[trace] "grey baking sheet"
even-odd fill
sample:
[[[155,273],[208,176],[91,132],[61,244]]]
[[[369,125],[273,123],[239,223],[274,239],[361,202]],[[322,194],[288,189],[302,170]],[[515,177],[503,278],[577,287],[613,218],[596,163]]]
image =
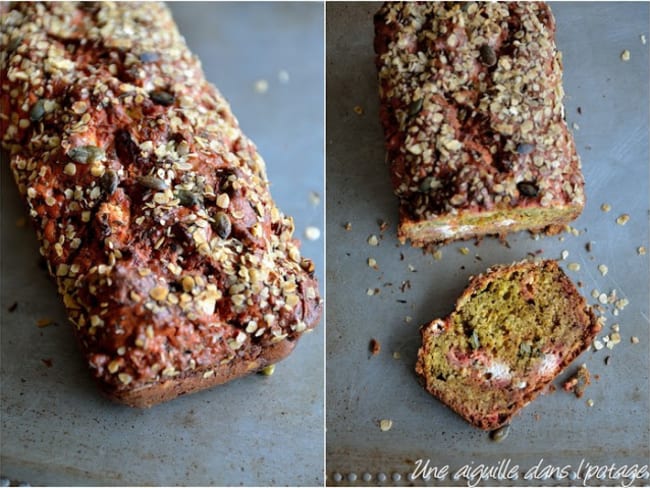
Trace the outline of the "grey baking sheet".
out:
[[[113,404],[100,397],[79,354],[55,287],[40,267],[35,235],[31,227],[17,227],[15,222],[26,215],[4,158],[1,165],[1,246],[0,370],[1,392],[0,470],[3,478],[39,485],[314,485],[323,484],[324,325],[302,338],[293,355],[278,365],[273,377],[251,376],[147,410],[136,410]],[[307,225],[323,229],[324,200],[316,204],[309,192],[323,193],[323,5],[318,3],[171,3],[173,14],[191,49],[200,57],[208,79],[227,97],[243,129],[258,146],[267,164],[273,195],[283,211],[295,217],[297,236],[301,238]],[[303,254],[314,259],[319,278],[324,276],[324,243],[322,238],[314,241],[303,239]],[[259,94],[254,87],[258,80],[267,80],[269,90]],[[50,318],[58,324],[39,329],[36,320]],[[16,301],[17,309],[11,313],[7,310]]]
[[[638,246],[648,247],[649,192],[648,113],[648,45],[641,44],[640,35],[648,36],[649,3],[552,3],[557,22],[557,42],[564,55],[567,121],[578,125],[574,131],[586,180],[587,204],[582,216],[572,225],[581,233],[534,239],[526,232],[508,236],[508,247],[489,237],[476,246],[473,241],[444,245],[440,262],[409,246],[399,246],[396,239],[397,204],[390,187],[378,114],[377,84],[374,63],[372,18],[378,3],[328,3],[326,7],[326,65],[327,305],[327,483],[334,485],[409,484],[417,459],[430,460],[429,467],[448,465],[449,475],[428,484],[467,485],[468,479],[450,477],[465,465],[495,467],[507,459],[520,477],[515,481],[487,479],[480,484],[583,484],[585,471],[577,472],[581,462],[608,466],[649,462],[649,387],[648,255],[637,255]],[[580,272],[567,271],[592,304],[591,291],[597,289],[608,294],[614,289],[630,302],[617,318],[606,312],[608,323],[599,338],[609,334],[612,324],[619,323],[622,342],[611,349],[586,352],[567,370],[568,374],[584,361],[595,377],[581,400],[561,390],[540,397],[513,420],[509,436],[501,444],[490,441],[487,434],[471,427],[419,387],[413,369],[419,341],[419,325],[449,313],[468,278],[493,264],[513,262],[541,250],[539,256],[559,259],[564,249],[570,256],[560,264],[579,263]],[[569,465],[564,478],[524,480],[522,476],[536,464],[563,467]],[[367,245],[369,235],[381,235],[378,222],[381,218],[389,223],[377,248]],[[372,357],[367,348],[372,337],[381,343],[381,353]],[[620,485],[621,479],[590,480],[586,483]],[[377,422],[390,418],[393,428],[382,433]],[[616,218],[626,212],[631,218],[625,226],[616,225]],[[629,49],[632,59],[624,63],[619,56],[624,49]],[[369,256],[377,261],[378,271],[367,266]],[[609,214],[599,210],[603,202],[612,205]],[[606,264],[609,272],[603,277],[596,267]],[[369,297],[366,290],[378,288],[380,293]],[[460,247],[468,247],[469,255],[460,254]],[[639,337],[639,344],[631,344],[631,336]],[[592,252],[585,250],[586,242],[592,242]],[[342,227],[350,221],[351,231]]]

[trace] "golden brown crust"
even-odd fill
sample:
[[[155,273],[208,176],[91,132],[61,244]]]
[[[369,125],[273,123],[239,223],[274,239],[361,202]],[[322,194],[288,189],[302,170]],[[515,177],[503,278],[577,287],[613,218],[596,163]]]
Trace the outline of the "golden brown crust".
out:
[[[592,310],[570,280],[553,259],[538,263],[524,261],[507,266],[495,266],[479,276],[471,278],[467,287],[458,299],[453,313],[442,319],[436,319],[421,328],[422,344],[419,350],[415,370],[427,390],[474,426],[486,430],[493,430],[510,422],[513,416],[529,403],[580,354],[589,347],[602,326]],[[577,336],[573,343],[557,343],[561,332],[556,330],[557,337],[540,338],[544,344],[537,359],[528,363],[526,371],[520,373],[505,358],[505,351],[488,351],[481,343],[464,351],[452,351],[442,360],[445,368],[450,367],[455,375],[461,376],[461,382],[450,388],[447,380],[439,381],[443,368],[431,366],[431,358],[441,354],[439,344],[443,337],[458,333],[452,325],[465,305],[478,293],[487,289],[490,284],[503,280],[511,280],[514,275],[527,276],[531,274],[549,273],[565,297],[567,306],[560,312],[575,318],[574,326]],[[473,376],[476,371],[483,372],[487,369],[494,372],[495,377],[487,382],[481,375],[479,380]],[[471,391],[471,401],[467,401],[467,395],[460,395]],[[508,344],[516,348],[522,344]],[[534,292],[529,298],[535,299]],[[504,375],[497,379],[498,374]]]
[[[579,215],[584,205],[584,183],[574,142],[564,120],[561,55],[554,44],[555,23],[549,7],[542,2],[386,2],[375,17],[375,47],[381,98],[380,117],[384,128],[387,154],[394,190],[400,201],[399,239],[403,242],[408,238],[415,246],[487,234],[498,234],[524,229],[539,230],[568,223]]]
[[[133,405],[149,405],[188,391],[231,379],[286,356],[302,333],[315,327],[320,317],[321,303],[311,261],[302,258],[293,235],[293,221],[277,208],[270,195],[263,161],[252,142],[241,131],[225,99],[205,79],[198,60],[190,53],[166,8],[160,3],[65,2],[27,3],[12,4],[1,16],[0,131],[19,190],[27,201],[51,274],[55,277],[82,350],[96,378],[113,397]],[[208,371],[214,371],[212,380],[202,377]]]

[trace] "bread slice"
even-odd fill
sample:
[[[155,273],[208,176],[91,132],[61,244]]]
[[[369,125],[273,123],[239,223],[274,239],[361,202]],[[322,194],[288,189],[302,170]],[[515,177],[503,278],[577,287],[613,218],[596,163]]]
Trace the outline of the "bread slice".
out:
[[[501,234],[522,230],[556,232],[580,215],[585,203],[583,175],[574,140],[564,119],[561,54],[555,45],[555,23],[550,7],[543,2],[386,2],[375,16],[375,46],[380,98],[380,117],[384,130],[386,150],[394,192],[399,199],[399,240],[420,247],[435,243],[490,234]]]
[[[471,279],[469,285],[457,301],[455,310],[447,318],[434,320],[421,328],[422,345],[418,352],[416,372],[423,380],[427,390],[476,427],[487,430],[495,429],[509,422],[515,413],[532,401],[556,376],[590,345],[601,326],[594,313],[569,279],[554,260],[537,262],[524,261],[507,266],[492,267],[484,274]]]

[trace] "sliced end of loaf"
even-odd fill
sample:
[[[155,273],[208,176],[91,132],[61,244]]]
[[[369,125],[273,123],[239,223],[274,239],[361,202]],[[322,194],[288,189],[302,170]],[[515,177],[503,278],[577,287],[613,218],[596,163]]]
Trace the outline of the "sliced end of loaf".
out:
[[[491,430],[508,423],[514,414],[530,402],[569,364],[590,345],[600,327],[597,318],[570,280],[553,260],[538,262],[525,261],[508,266],[496,267],[471,280],[468,287],[458,300],[454,312],[444,319],[436,319],[421,328],[422,345],[418,353],[416,371],[423,379],[427,390],[476,427]]]

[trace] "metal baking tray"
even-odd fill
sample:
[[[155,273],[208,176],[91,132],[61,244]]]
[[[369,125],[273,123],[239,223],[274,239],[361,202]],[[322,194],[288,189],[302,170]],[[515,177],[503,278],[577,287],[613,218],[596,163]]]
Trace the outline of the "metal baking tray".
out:
[[[323,484],[324,325],[302,338],[293,355],[278,365],[273,377],[254,375],[146,410],[137,410],[111,403],[101,398],[77,349],[55,287],[41,267],[35,235],[30,226],[17,227],[15,223],[27,215],[15,187],[4,155],[1,167],[1,242],[0,371],[1,393],[0,469],[3,479],[39,485],[314,485]],[[323,5],[315,3],[184,3],[169,3],[181,31],[193,52],[201,58],[207,78],[227,97],[245,133],[256,143],[267,164],[273,195],[282,211],[295,217],[297,237],[302,237],[308,225],[323,230],[323,203],[309,193],[324,194],[323,141]],[[303,254],[314,259],[321,284],[324,277],[324,239],[303,240]],[[38,319],[50,319],[56,324],[38,329]],[[259,80],[266,80],[267,92],[260,90]],[[16,302],[15,312],[7,311]]]
[[[423,484],[421,472],[415,473],[418,460],[449,473],[441,479],[429,478],[428,485],[468,485],[470,471],[493,467],[491,476],[479,481],[483,485],[597,484],[622,485],[613,470],[602,479],[585,479],[588,465],[606,467],[649,463],[650,414],[649,401],[649,256],[636,253],[639,245],[648,248],[649,216],[649,151],[648,147],[649,75],[648,47],[639,36],[649,37],[649,3],[553,3],[559,48],[563,51],[567,122],[573,126],[586,180],[587,206],[573,226],[579,233],[534,239],[526,232],[507,236],[507,246],[494,238],[450,244],[441,248],[442,260],[409,246],[399,246],[396,239],[397,203],[390,186],[378,113],[377,83],[373,47],[373,17],[379,3],[332,3],[326,5],[326,87],[327,283],[328,325],[326,351],[327,409],[326,460],[328,485]],[[531,254],[559,260],[564,249],[570,254],[561,264],[579,263],[580,271],[566,271],[592,304],[592,289],[609,294],[613,289],[630,304],[616,317],[607,311],[608,320],[600,338],[611,333],[611,325],[619,323],[622,341],[613,348],[585,352],[556,382],[557,392],[539,397],[513,420],[508,438],[498,443],[471,426],[423,390],[413,372],[421,324],[450,313],[468,278],[496,263],[509,263]],[[595,378],[581,399],[561,390],[561,383],[583,362]],[[368,343],[374,337],[382,346],[378,355],[370,355]],[[517,480],[499,479],[499,466],[502,478],[516,465]],[[378,425],[381,419],[392,420],[392,429],[383,432]],[[382,236],[376,248],[366,243],[370,235]],[[616,218],[625,213],[631,218],[624,226],[617,225]],[[367,265],[368,257],[377,260],[377,271]],[[619,56],[627,48],[631,58],[625,63]],[[550,468],[565,471],[544,479]],[[609,268],[604,277],[597,268],[602,263]],[[389,226],[381,233],[378,220],[385,220]],[[611,204],[611,212],[600,210],[603,203]],[[369,296],[367,289],[380,292]]]

